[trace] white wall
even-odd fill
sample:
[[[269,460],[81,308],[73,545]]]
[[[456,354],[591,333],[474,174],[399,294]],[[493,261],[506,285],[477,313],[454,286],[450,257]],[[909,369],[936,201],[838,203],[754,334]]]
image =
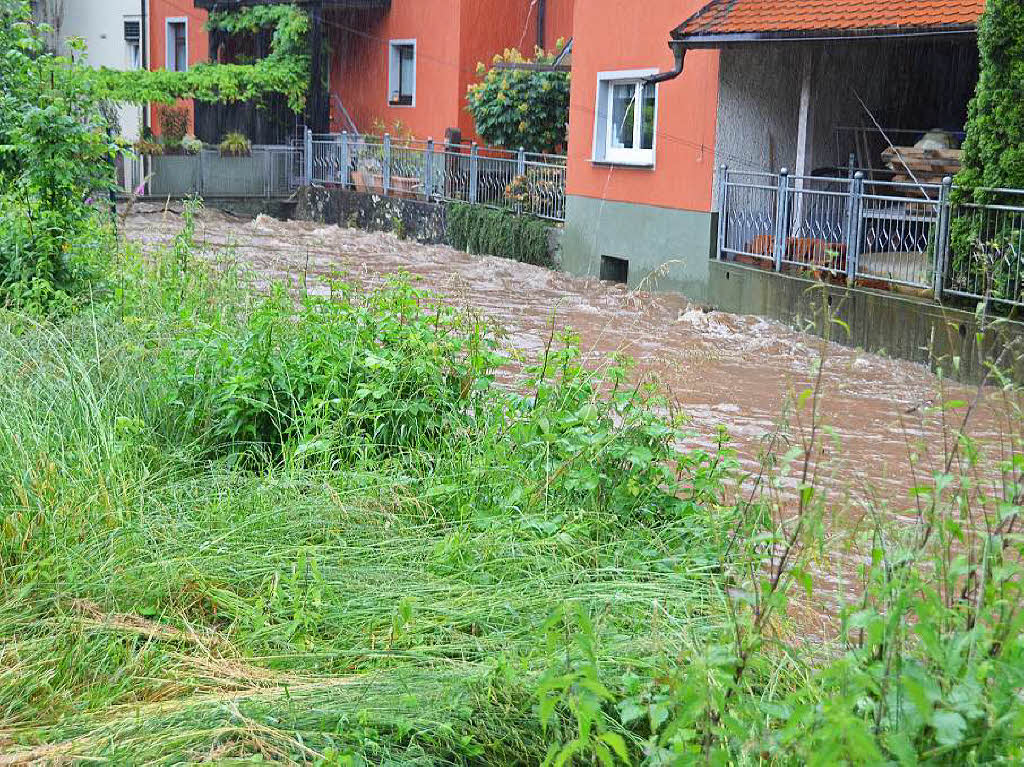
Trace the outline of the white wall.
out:
[[[722,50],[720,60],[720,87],[716,149],[716,164],[728,164],[731,169],[775,172],[785,166],[794,171],[796,161],[800,95],[806,47],[798,44],[759,43]],[[836,126],[870,124],[870,118],[858,99],[859,95],[872,111],[876,111],[890,62],[885,46],[857,42],[812,48],[810,151],[807,160],[807,172],[819,167],[842,164],[850,149],[837,143]]]
[[[64,54],[68,52],[66,41],[72,37],[79,37],[85,40],[88,65],[122,70],[130,67],[128,48],[124,39],[124,22],[126,18],[141,20],[141,0],[64,0],[63,24],[58,34],[61,42],[59,50]],[[128,139],[135,140],[141,133],[142,108],[131,105],[123,105],[119,110],[120,134]]]

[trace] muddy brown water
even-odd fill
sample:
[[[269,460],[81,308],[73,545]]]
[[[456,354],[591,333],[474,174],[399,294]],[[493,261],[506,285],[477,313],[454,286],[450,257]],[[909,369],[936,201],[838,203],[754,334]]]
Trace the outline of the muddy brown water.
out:
[[[834,553],[817,568],[825,593],[814,598],[834,604],[840,593],[851,594],[848,583],[861,557],[838,540],[858,523],[867,502],[884,503],[887,512],[910,523],[915,517],[908,491],[915,483],[908,464],[909,445],[939,454],[943,439],[941,417],[930,404],[951,399],[972,400],[974,390],[953,385],[940,392],[939,381],[926,367],[829,343],[771,320],[709,311],[675,294],[631,291],[626,288],[493,257],[471,255],[443,246],[427,246],[385,234],[305,222],[282,222],[262,216],[250,222],[207,210],[200,218],[195,239],[209,252],[228,254],[269,281],[282,280],[297,284],[307,275],[310,290],[323,289],[321,277],[344,272],[346,282],[367,287],[379,286],[387,275],[406,272],[447,301],[478,310],[501,328],[508,342],[528,354],[541,355],[552,331],[574,330],[591,365],[599,366],[614,352],[634,357],[639,372],[655,374],[691,420],[696,443],[713,446],[718,426],[726,426],[745,468],[755,472],[767,438],[777,428],[786,403],[812,383],[823,348],[826,358],[821,379],[821,417],[828,430],[818,465],[824,487],[842,511],[833,518]],[[168,245],[183,223],[178,213],[155,206],[137,208],[125,220],[126,235],[146,249]],[[985,394],[968,431],[983,441],[998,441],[998,420],[987,407]],[[830,623],[833,610],[812,604],[810,623]]]

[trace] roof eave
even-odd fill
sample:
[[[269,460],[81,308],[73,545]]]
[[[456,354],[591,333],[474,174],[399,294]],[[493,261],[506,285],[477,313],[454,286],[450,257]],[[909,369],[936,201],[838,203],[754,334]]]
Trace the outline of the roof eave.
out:
[[[842,41],[903,38],[940,38],[954,35],[977,34],[977,24],[925,28],[884,28],[848,30],[791,30],[725,33],[715,34],[685,34],[678,28],[672,32],[670,44],[681,45],[690,49],[713,49],[736,45],[764,42],[784,43],[789,42]]]

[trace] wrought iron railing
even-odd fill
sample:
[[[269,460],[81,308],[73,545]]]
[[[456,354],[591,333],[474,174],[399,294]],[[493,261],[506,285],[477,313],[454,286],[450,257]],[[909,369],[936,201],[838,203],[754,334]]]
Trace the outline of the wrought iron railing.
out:
[[[414,198],[429,201],[455,201],[513,210],[556,221],[565,220],[566,157],[484,147],[474,144],[437,143],[432,140],[400,139],[387,135],[379,137],[348,133],[319,135],[308,133],[305,142],[305,175],[312,184],[334,185],[387,196]]]
[[[942,184],[907,183],[866,180],[860,172],[845,178],[800,177],[788,174],[735,171],[722,167],[718,187],[718,258],[728,260],[740,260],[779,271],[808,273],[870,287],[901,288],[942,300],[944,295],[1011,305],[1024,305],[1024,190],[993,190],[982,193],[987,202],[953,205],[953,180],[947,177]]]

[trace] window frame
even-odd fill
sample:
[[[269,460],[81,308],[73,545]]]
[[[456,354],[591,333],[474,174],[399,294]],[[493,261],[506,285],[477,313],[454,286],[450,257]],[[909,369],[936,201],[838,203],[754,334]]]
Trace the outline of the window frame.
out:
[[[659,72],[656,68],[599,72],[597,76],[596,102],[592,154],[592,163],[654,169],[657,147],[657,134],[659,103],[659,84],[654,84],[654,112],[652,130],[652,145],[650,149],[640,148],[643,134],[643,90],[645,80]],[[634,85],[634,104],[640,102],[640,109],[634,108],[633,132],[634,144],[632,148],[614,147],[611,141],[613,133],[612,123],[615,85]]]
[[[168,71],[176,71],[187,72],[189,69],[189,40],[188,17],[167,17],[165,21],[165,69]],[[172,33],[173,25],[182,23],[184,30],[184,56],[183,69],[177,69],[172,66],[174,62],[175,52],[174,37]]]
[[[389,55],[388,70],[388,87],[386,98],[389,107],[398,108],[410,108],[416,106],[418,55],[417,39],[394,39],[389,41],[388,50]],[[403,95],[401,91],[402,60],[401,49],[412,47],[412,86],[408,104],[402,101]],[[391,98],[395,94],[399,95],[397,99]]]

